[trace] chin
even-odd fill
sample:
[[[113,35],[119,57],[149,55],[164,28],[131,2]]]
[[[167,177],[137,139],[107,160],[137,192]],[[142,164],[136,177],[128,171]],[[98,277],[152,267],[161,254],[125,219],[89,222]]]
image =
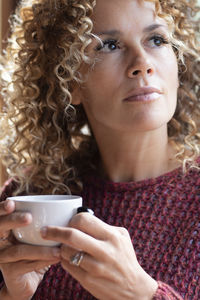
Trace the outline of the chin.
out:
[[[164,126],[167,126],[167,124],[171,119],[171,118],[164,116],[158,115],[160,116],[154,117],[147,116],[141,119],[141,118],[136,121],[134,127],[137,131],[142,131],[140,132],[148,131],[152,131],[160,128]]]

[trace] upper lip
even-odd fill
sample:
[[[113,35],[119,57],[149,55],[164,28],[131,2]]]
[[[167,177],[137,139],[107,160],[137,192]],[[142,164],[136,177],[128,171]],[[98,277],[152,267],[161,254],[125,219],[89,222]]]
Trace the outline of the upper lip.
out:
[[[137,96],[144,95],[152,93],[157,93],[162,94],[162,91],[160,89],[153,87],[147,86],[142,87],[136,88],[129,92],[129,93],[125,99],[123,100],[125,100],[129,98]]]

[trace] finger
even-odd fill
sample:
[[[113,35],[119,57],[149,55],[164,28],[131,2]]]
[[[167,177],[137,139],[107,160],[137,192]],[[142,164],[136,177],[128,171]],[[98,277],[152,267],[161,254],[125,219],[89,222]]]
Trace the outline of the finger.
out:
[[[11,200],[5,200],[7,201],[0,202],[0,216],[5,215],[12,213],[15,209],[15,202]]]
[[[112,226],[104,222],[98,218],[90,214],[86,213],[82,213],[82,214],[75,215],[71,220],[69,225],[72,227],[84,232],[89,235],[103,242],[107,242],[114,245],[118,247],[120,244],[123,248],[123,240],[129,238],[130,238],[128,231],[124,228],[122,227]]]
[[[58,263],[58,259],[56,258],[52,260],[38,261],[33,261],[29,262],[25,261],[16,262],[11,264],[4,264],[1,269],[3,273],[7,273],[9,269],[9,273],[14,274],[18,273],[18,275],[27,273],[35,271],[40,273],[40,274],[44,273],[43,274],[49,269],[51,265]]]
[[[49,271],[50,266],[59,262],[58,259],[53,259],[55,260],[41,261],[36,261],[30,262],[26,262],[24,266],[24,271],[27,272],[34,271],[38,272],[42,273],[41,272],[45,273],[48,269]],[[18,264],[20,264],[19,262]]]
[[[105,269],[103,268],[103,264],[96,259],[90,255],[86,253],[85,252],[83,258],[81,261],[79,267],[83,269],[87,272],[92,274],[96,274],[93,276],[101,276],[105,275]],[[65,245],[62,245],[61,248],[61,261],[65,260],[66,261],[70,264],[71,264],[70,261],[71,259],[78,251],[72,248]]]
[[[3,232],[8,231],[12,229],[26,226],[32,222],[32,215],[29,213],[14,212],[14,213],[7,215],[1,216],[0,219],[0,234],[5,233]]]
[[[69,246],[75,249],[78,249],[88,253],[96,257],[101,257],[104,253],[104,242],[102,241],[97,240],[91,236],[81,231],[74,228],[57,227],[49,226],[44,228],[41,231],[42,237],[49,240],[53,240]]]
[[[107,294],[104,298],[104,289],[107,290],[105,288],[107,284],[107,280],[104,280],[104,278],[101,279],[93,276],[94,273],[89,273],[84,270],[83,269],[69,264],[69,262],[62,260],[61,263],[62,267],[68,272],[70,273],[72,277],[76,279],[82,286],[84,288],[92,293],[95,298],[100,299],[108,299],[108,298]],[[113,290],[116,289],[116,285],[112,286]],[[109,282],[109,285],[113,284],[111,283]],[[103,294],[103,298],[102,296]]]
[[[95,274],[94,272],[90,273],[87,272],[81,268],[69,264],[69,262],[62,260],[61,263],[62,267],[68,272],[70,273],[73,278],[75,278],[79,283],[80,281],[81,286],[91,293],[95,298],[96,299],[133,299],[133,290],[129,288],[132,287],[132,281],[131,284],[125,282],[126,287],[128,287],[128,292],[127,294],[127,289],[123,290],[122,285],[125,286],[122,283],[124,278],[122,277],[118,278],[118,275],[115,279],[115,274],[111,273],[113,274],[107,279],[106,277],[100,277],[93,275]],[[134,299],[138,299],[137,296]]]
[[[61,264],[64,269],[71,274],[74,278],[80,282],[83,287],[84,287],[84,280],[85,280],[87,276],[88,278],[88,273],[84,270],[81,268],[74,266],[70,264],[69,263],[69,262],[65,260],[61,260]]]
[[[88,213],[81,213],[76,215],[70,220],[70,221],[68,225],[69,226],[80,230],[97,239],[102,240],[109,240],[112,235],[114,228],[113,230],[113,226],[109,225],[101,220],[95,216]]]
[[[0,251],[0,263],[2,264],[4,263],[15,262],[23,260],[33,261],[34,260],[43,260],[45,261],[57,258],[60,258],[60,248],[56,247],[46,247],[34,246],[22,244],[17,244],[19,245],[13,245],[8,247],[1,250]]]

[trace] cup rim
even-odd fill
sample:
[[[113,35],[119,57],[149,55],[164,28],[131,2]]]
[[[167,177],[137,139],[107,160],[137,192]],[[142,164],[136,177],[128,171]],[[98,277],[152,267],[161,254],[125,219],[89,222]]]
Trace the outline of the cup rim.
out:
[[[44,203],[42,202],[48,203],[52,203],[55,201],[59,202],[63,202],[73,200],[77,200],[82,199],[82,197],[77,195],[27,195],[25,196],[17,196],[7,197],[6,201],[7,200],[11,200],[16,202],[20,202],[39,203]]]

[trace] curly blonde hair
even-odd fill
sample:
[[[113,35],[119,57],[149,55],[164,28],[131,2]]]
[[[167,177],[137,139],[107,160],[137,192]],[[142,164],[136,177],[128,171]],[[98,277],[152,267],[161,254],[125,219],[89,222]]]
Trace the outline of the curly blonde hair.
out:
[[[4,101],[1,119],[1,151],[2,159],[9,173],[19,183],[17,193],[24,191],[31,193],[78,193],[82,188],[81,179],[87,171],[97,168],[100,157],[94,136],[90,127],[82,105],[75,107],[71,104],[73,87],[84,81],[80,69],[83,63],[89,66],[93,63],[87,54],[87,47],[92,41],[91,37],[93,24],[91,19],[96,2],[95,0],[22,0],[10,20],[12,33],[5,53],[1,59],[1,77],[2,93]],[[199,11],[194,0],[167,0],[147,0],[155,3],[157,14],[166,20],[172,29],[172,44],[178,60],[180,85],[178,93],[178,102],[175,115],[168,125],[169,139],[176,149],[177,159],[182,161],[184,166],[189,165],[195,165],[195,159],[199,154],[200,136],[197,129],[200,112],[200,65],[198,39],[199,25],[196,18]],[[86,125],[89,130],[87,134],[83,130]]]

